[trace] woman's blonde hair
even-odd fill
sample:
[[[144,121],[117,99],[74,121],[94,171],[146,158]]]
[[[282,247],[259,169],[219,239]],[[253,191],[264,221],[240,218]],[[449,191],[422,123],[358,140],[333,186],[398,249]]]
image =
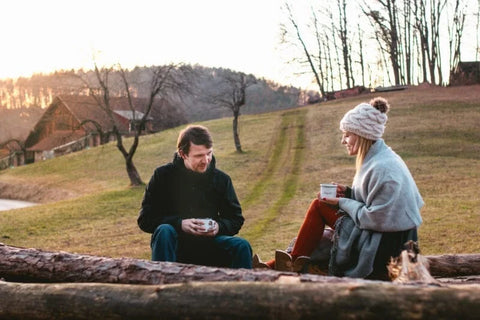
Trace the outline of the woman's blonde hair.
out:
[[[356,158],[356,174],[358,173],[362,165],[366,155],[371,147],[374,141],[360,136],[358,136],[356,143],[358,146],[358,152]]]
[[[375,141],[362,137],[357,134],[358,138],[356,142],[358,146],[358,151],[356,159],[356,175],[360,169],[362,165],[366,155],[374,142]],[[371,100],[370,100],[369,104],[382,113],[386,113],[390,110],[390,106],[387,100],[381,97],[377,97]]]

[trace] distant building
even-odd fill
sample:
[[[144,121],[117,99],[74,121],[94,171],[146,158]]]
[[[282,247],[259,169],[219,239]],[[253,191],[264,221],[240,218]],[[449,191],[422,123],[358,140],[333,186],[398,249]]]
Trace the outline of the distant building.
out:
[[[480,83],[480,61],[471,61],[469,62],[460,62],[454,71],[450,75],[450,86],[461,85],[467,85],[476,84]]]
[[[3,145],[0,149],[0,170],[6,169],[6,168],[19,166],[24,164],[24,153],[22,150],[21,146],[16,143],[11,142]]]
[[[364,86],[356,86],[351,88],[337,91],[329,92],[326,93],[326,99],[329,100],[339,99],[344,98],[356,96],[366,92],[366,90]]]
[[[26,152],[25,163],[30,163],[77,151],[89,147],[95,147],[115,138],[112,134],[113,124],[111,119],[107,116],[106,112],[99,107],[95,99],[90,96],[72,96],[56,96],[25,141]],[[145,105],[145,100],[136,98],[132,100],[136,110],[132,111],[126,98],[110,98],[110,105],[113,110],[116,125],[122,135],[129,136],[138,126],[144,114],[142,109]],[[152,133],[168,127],[179,125],[186,122],[183,114],[178,112],[168,105],[159,101],[152,107],[152,114],[162,115],[161,119],[156,119],[152,116],[148,117],[142,132],[147,133]]]

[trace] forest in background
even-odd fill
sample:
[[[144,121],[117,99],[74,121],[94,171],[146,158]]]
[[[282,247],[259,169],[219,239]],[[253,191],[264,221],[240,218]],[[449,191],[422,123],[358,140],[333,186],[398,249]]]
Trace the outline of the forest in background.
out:
[[[36,74],[28,78],[8,79],[0,80],[0,143],[9,139],[17,139],[23,141],[56,95],[88,95],[79,77],[95,78],[94,71],[74,70],[68,71],[59,71],[49,74]],[[215,92],[219,81],[226,75],[239,73],[228,69],[216,68],[209,68],[196,65],[192,67],[193,71],[189,85],[193,88],[190,94],[185,94],[181,97],[167,97],[165,101],[179,111],[181,116],[189,122],[201,121],[223,117],[232,116],[232,111],[227,108],[218,107],[206,98],[206,94]],[[289,108],[307,103],[309,99],[309,95],[298,88],[281,85],[269,80],[255,78],[255,83],[247,88],[246,101],[242,109],[242,114],[252,114]],[[143,98],[147,97],[149,88],[145,87],[143,79],[147,78],[152,67],[137,67],[128,71],[133,91],[136,97]],[[110,94],[114,96],[121,96],[125,93],[121,84],[113,84]]]
[[[359,85],[366,87],[412,85],[427,83],[434,85],[449,85],[450,77],[461,61],[478,61],[480,56],[480,2],[473,0],[410,0],[406,1],[388,0],[372,0],[350,1],[345,0],[319,1],[310,4],[302,10],[290,5],[288,0],[284,3],[285,19],[281,24],[282,44],[291,50],[296,70],[310,75],[313,83],[323,97],[329,92],[352,88]]]

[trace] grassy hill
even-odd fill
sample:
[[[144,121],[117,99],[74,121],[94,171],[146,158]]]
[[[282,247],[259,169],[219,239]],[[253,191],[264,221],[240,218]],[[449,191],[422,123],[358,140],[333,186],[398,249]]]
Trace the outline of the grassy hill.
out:
[[[289,110],[257,115],[243,115],[240,119],[240,136],[245,154],[235,154],[232,138],[231,117],[201,123],[211,128],[215,140],[214,150],[219,168],[227,172],[232,178],[247,220],[240,234],[250,241],[254,250],[265,259],[271,258],[276,248],[285,249],[298,230],[308,205],[318,191],[320,183],[334,181],[350,185],[354,172],[354,158],[348,157],[340,141],[339,121],[345,112],[360,102],[369,100],[378,94],[367,95]],[[136,220],[144,188],[130,188],[122,157],[113,143],[40,163],[6,170],[0,172],[0,196],[36,201],[43,204],[34,207],[0,212],[0,242],[11,245],[118,257],[123,256],[148,259],[150,235],[138,230]],[[413,88],[403,91],[382,93],[390,102],[392,106],[384,139],[393,149],[403,157],[415,178],[426,203],[422,211],[424,223],[419,230],[420,246],[424,254],[462,253],[480,252],[480,201],[478,195],[480,188],[480,86],[447,88]],[[143,138],[134,160],[144,181],[148,181],[155,167],[172,159],[179,127]]]

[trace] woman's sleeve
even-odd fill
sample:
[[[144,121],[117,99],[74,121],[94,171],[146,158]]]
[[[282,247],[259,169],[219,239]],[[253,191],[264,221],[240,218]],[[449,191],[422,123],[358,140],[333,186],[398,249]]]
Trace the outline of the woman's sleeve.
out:
[[[367,178],[368,182],[363,186],[365,194],[365,203],[357,200],[346,198],[340,198],[338,207],[348,213],[358,228],[363,229],[372,230],[381,232],[398,231],[396,221],[395,214],[403,214],[403,212],[397,212],[403,208],[400,201],[402,201],[402,179],[393,175],[387,171],[380,169],[376,170]]]

